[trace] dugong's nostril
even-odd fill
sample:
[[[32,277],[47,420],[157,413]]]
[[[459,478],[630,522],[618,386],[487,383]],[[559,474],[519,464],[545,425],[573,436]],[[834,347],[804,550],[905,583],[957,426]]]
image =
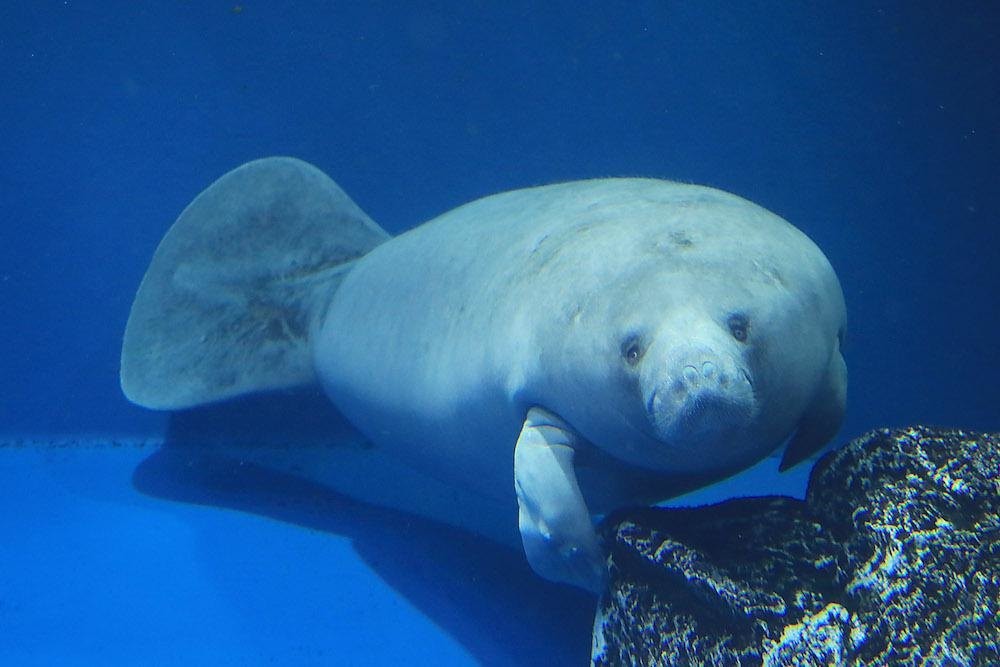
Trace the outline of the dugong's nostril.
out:
[[[706,378],[711,379],[714,375],[716,371],[716,368],[713,362],[707,361],[702,364],[702,375]]]
[[[663,402],[658,392],[654,392],[649,401],[647,408],[650,413],[654,414],[662,409]]]
[[[689,365],[684,367],[683,372],[683,376],[685,381],[690,385],[696,385],[699,378],[699,374],[696,368]]]

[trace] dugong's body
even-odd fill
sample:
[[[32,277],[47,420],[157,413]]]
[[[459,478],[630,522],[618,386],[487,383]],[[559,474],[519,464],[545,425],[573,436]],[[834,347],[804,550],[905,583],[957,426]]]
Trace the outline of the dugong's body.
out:
[[[294,159],[273,158],[244,165],[216,182],[185,211],[161,244],[135,301],[123,345],[122,384],[131,400],[154,408],[179,408],[252,391],[318,380],[337,407],[382,458],[455,500],[453,516],[446,500],[427,513],[493,537],[517,526],[529,562],[543,576],[597,589],[603,574],[603,552],[592,526],[595,518],[619,506],[654,501],[745,468],[788,440],[785,465],[794,464],[833,438],[843,416],[847,375],[840,350],[846,320],[842,292],[829,262],[807,237],[773,213],[731,194],[708,188],[650,179],[608,179],[567,183],[500,194],[467,204],[391,240],[319,171]],[[380,503],[380,491],[369,489],[355,494]],[[416,508],[421,491],[419,481],[409,490]],[[389,504],[408,505],[397,489]]]

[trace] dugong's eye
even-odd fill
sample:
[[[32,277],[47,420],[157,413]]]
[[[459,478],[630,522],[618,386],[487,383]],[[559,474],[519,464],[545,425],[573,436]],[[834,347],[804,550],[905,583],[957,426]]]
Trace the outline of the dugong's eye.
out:
[[[749,331],[749,320],[745,315],[739,314],[734,314],[729,316],[727,321],[727,325],[733,337],[740,342],[744,342],[747,340]]]
[[[626,337],[621,346],[621,354],[626,363],[633,366],[637,364],[641,359],[644,353],[642,342],[639,336],[634,334]]]

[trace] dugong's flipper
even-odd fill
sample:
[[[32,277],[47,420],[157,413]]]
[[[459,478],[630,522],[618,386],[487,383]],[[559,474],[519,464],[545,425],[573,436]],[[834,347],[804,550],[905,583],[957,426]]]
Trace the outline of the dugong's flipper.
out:
[[[847,368],[838,344],[832,354],[826,375],[816,394],[812,399],[784,453],[779,468],[782,472],[806,459],[833,439],[840,427],[846,411]]]
[[[546,579],[565,582],[597,592],[603,591],[606,572],[603,552],[577,481],[573,462],[577,440],[575,435],[561,419],[539,408],[531,408],[528,412],[516,445],[514,455],[515,488],[519,507],[519,528],[526,557],[533,569]]]
[[[311,328],[352,261],[387,239],[388,235],[365,215],[330,178],[311,165],[291,158],[268,158],[247,163],[220,178],[202,193],[182,213],[158,246],[132,305],[122,347],[121,382],[124,393],[133,402],[155,409],[178,409],[254,391],[302,385],[314,378],[307,339]]]

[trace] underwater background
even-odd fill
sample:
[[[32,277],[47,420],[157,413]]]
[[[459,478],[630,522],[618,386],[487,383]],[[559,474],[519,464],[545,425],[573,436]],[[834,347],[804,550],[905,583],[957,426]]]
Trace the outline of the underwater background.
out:
[[[311,486],[241,468],[187,471],[156,453],[171,425],[167,416],[130,406],[118,390],[118,349],[132,298],[157,242],[183,207],[215,178],[244,161],[268,155],[295,155],[324,169],[380,226],[397,233],[477,197],[525,186],[600,176],[653,176],[710,185],[737,193],[784,216],[818,243],[838,272],[848,305],[849,408],[838,443],[876,427],[922,423],[993,431],[1000,429],[1000,83],[1000,10],[982,2],[551,2],[73,2],[4,2],[0,14],[0,503],[0,664],[519,664],[584,663],[588,656],[594,600],[536,578],[516,555],[448,529],[395,513],[367,508]],[[697,498],[801,491],[808,465],[779,477],[773,459]],[[252,405],[259,427],[308,439],[323,402],[306,396],[293,414]],[[194,421],[197,432],[239,430],[240,409],[223,407]]]

